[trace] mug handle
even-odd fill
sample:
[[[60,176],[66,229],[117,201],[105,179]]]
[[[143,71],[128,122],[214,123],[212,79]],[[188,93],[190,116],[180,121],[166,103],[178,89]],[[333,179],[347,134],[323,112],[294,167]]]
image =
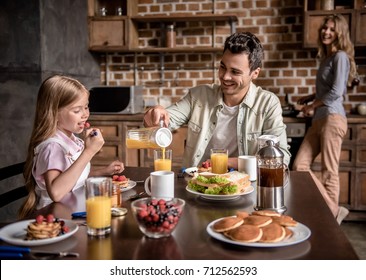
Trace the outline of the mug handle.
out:
[[[149,182],[151,177],[149,176],[145,181],[144,185],[145,191],[147,194],[151,196],[151,192],[149,188]]]

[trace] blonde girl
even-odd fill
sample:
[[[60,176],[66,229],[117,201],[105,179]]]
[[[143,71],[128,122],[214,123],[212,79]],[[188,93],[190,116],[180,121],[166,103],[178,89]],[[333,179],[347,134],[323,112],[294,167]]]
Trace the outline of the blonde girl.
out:
[[[100,130],[96,128],[88,128],[86,122],[89,116],[89,110],[88,106],[89,92],[81,83],[74,79],[59,75],[55,75],[46,79],[42,84],[38,93],[34,123],[29,145],[24,172],[25,183],[29,194],[19,211],[20,218],[26,217],[34,210],[45,206],[53,202],[60,202],[66,194],[83,186],[85,180],[89,175],[94,176],[110,175],[122,172],[124,168],[123,162],[115,161],[108,166],[94,171],[90,171],[90,162],[93,157],[103,146],[104,140]],[[74,134],[84,134],[84,141]]]

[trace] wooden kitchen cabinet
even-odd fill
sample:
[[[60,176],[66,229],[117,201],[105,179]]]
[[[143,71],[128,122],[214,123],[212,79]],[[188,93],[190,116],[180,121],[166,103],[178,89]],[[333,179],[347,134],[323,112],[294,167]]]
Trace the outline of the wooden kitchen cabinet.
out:
[[[136,15],[137,11],[137,1],[104,0],[88,0],[88,16],[89,38],[89,50],[94,51],[111,51],[126,50],[130,48],[136,47],[138,35],[136,30],[134,27],[130,17]]]
[[[189,15],[185,14],[163,15],[138,15],[138,1],[134,0],[128,0],[124,1],[116,0],[88,0],[88,15],[89,37],[89,50],[99,52],[148,53],[159,53],[166,52],[170,53],[209,52],[222,52],[222,46],[218,47],[214,46],[215,38],[214,36],[215,32],[214,28],[217,22],[228,22],[230,25],[230,32],[235,33],[235,23],[239,20],[236,14],[195,14]],[[165,25],[178,22],[208,22],[212,23],[212,45],[204,46],[179,46],[172,48],[168,48],[164,46],[156,47],[140,47],[138,43],[139,33],[139,24],[154,23],[159,23],[160,27],[160,36],[163,36]],[[122,10],[121,15],[117,15],[120,8]],[[160,38],[163,43],[163,38]]]
[[[341,14],[345,17],[349,24],[351,40],[352,40],[356,47],[366,46],[366,10],[364,7],[364,0],[334,0],[334,10],[322,10],[321,1],[304,0],[304,13],[303,46],[306,48],[317,48],[318,30],[322,21],[325,16],[336,13]]]
[[[351,212],[347,219],[352,220],[366,219],[366,192],[366,118],[361,116],[348,116],[348,130],[342,146],[339,169],[340,187],[340,194],[339,203],[348,208]],[[321,169],[320,161],[321,156],[319,155],[315,160],[311,168],[320,179]]]

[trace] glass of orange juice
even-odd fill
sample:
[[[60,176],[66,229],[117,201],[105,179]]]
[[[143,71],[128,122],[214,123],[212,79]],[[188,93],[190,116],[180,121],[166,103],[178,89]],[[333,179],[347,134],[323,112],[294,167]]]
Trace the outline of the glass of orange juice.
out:
[[[111,196],[113,187],[112,178],[106,177],[91,177],[86,180],[86,214],[87,231],[89,235],[98,236],[102,236],[110,233],[111,229],[111,209],[112,203]]]
[[[227,173],[228,167],[228,151],[227,149],[223,149],[215,148],[216,149],[211,149],[211,165],[212,173],[221,174]]]
[[[172,165],[172,151],[171,149],[167,149],[164,148],[160,149],[155,149],[154,152],[154,170],[157,171],[171,171]]]

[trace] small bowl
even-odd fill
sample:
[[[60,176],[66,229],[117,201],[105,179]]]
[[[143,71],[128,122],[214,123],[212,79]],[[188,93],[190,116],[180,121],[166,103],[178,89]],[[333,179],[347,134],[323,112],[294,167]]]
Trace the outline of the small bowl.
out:
[[[183,199],[178,198],[174,198],[170,200],[158,199],[149,197],[147,198],[143,198],[136,200],[131,203],[131,208],[136,221],[137,221],[140,230],[147,236],[151,238],[158,238],[170,236],[178,224],[184,209],[185,203]]]

